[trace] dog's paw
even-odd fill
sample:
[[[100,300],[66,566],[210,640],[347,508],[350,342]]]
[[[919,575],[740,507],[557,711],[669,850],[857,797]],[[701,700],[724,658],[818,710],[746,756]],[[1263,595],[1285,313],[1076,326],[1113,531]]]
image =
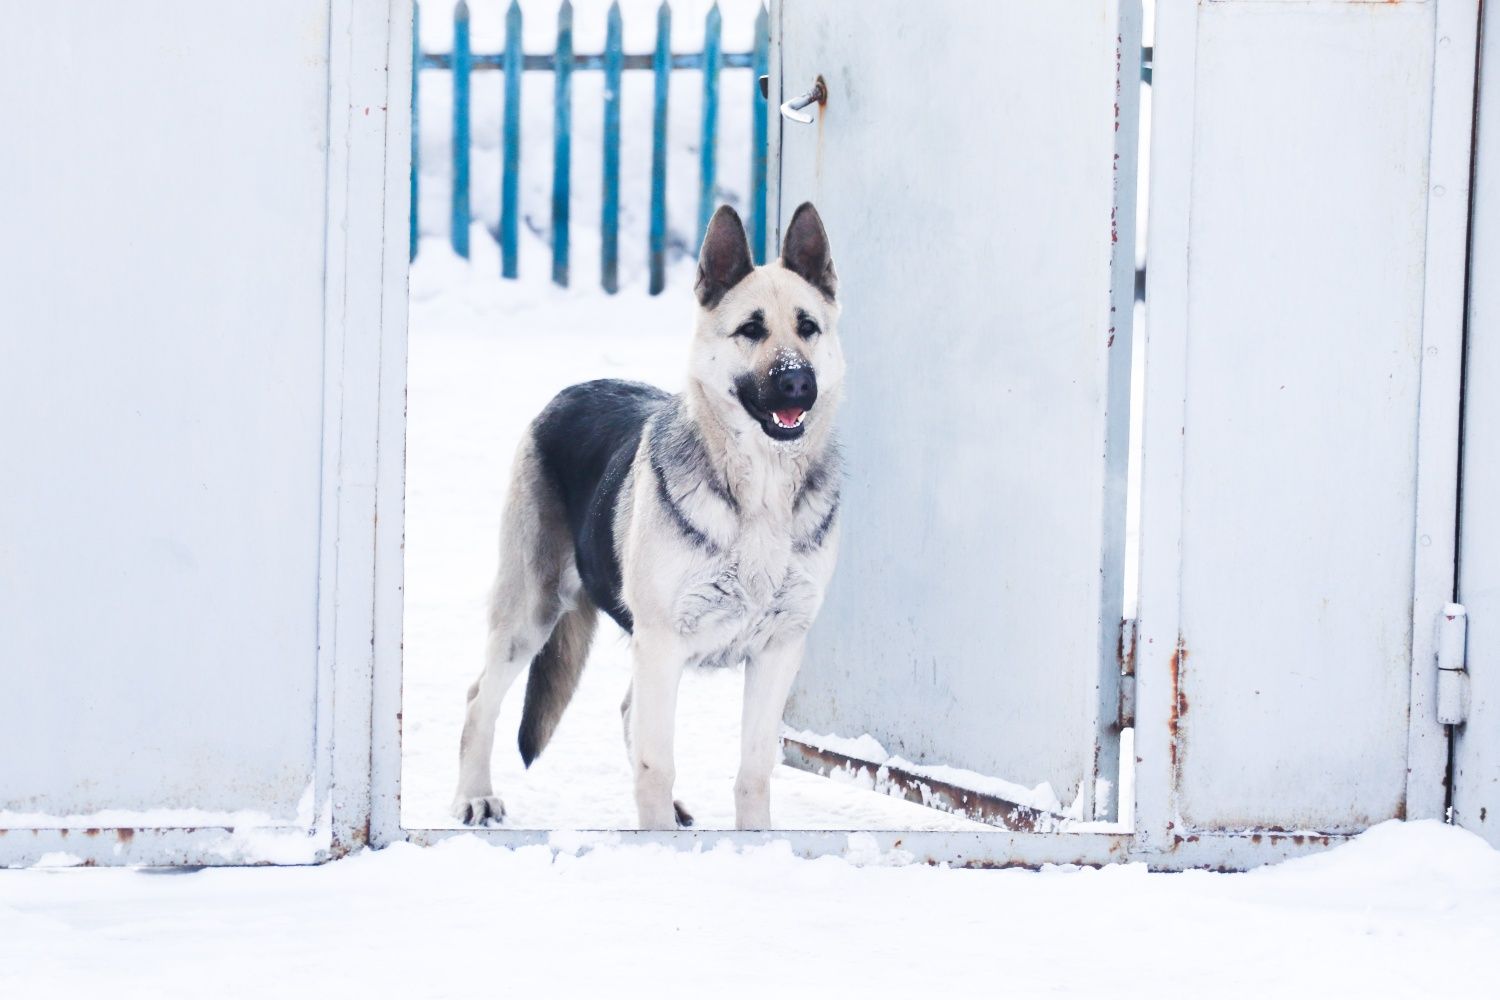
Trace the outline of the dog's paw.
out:
[[[674,800],[673,804],[676,817],[676,821],[679,828],[691,828],[694,822],[694,818],[685,808],[681,802]]]
[[[498,825],[505,817],[505,809],[502,800],[496,796],[483,796],[479,797],[462,797],[456,800],[452,809],[453,816],[466,826],[485,826]]]

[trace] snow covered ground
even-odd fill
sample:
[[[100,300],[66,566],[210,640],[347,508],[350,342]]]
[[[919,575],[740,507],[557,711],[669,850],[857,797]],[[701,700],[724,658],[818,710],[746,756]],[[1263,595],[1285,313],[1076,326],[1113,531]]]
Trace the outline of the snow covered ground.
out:
[[[212,869],[191,873],[82,869],[0,872],[0,996],[19,999],[104,994],[119,998],[206,997],[712,996],[918,997],[956,995],[1023,997],[1494,997],[1500,922],[1500,854],[1466,832],[1432,823],[1389,823],[1334,851],[1241,875],[1148,873],[1140,864],[1095,870],[968,871],[794,858],[784,846],[678,854],[654,848],[611,848],[577,857],[540,847],[512,851],[460,837],[429,849],[400,845],[317,868]]]

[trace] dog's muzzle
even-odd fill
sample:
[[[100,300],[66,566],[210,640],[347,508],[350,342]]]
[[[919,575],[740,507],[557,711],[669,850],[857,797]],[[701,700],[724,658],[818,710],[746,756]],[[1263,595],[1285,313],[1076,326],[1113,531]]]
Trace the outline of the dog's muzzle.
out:
[[[815,404],[817,396],[816,378],[812,367],[796,366],[774,371],[762,378],[746,375],[736,382],[736,392],[745,410],[758,422],[769,437],[783,441],[793,440],[803,435],[806,416]]]

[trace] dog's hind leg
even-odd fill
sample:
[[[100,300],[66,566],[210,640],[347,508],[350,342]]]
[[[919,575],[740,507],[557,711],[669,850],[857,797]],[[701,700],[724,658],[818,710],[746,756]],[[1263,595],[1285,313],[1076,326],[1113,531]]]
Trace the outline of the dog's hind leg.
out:
[[[492,627],[488,638],[485,665],[481,675],[468,690],[464,725],[460,742],[459,781],[452,807],[453,816],[468,825],[485,825],[504,817],[503,801],[494,794],[491,772],[491,760],[496,722],[504,697],[512,683],[529,662],[525,647],[505,628]]]
[[[506,693],[521,672],[541,654],[565,610],[575,613],[580,589],[563,512],[543,474],[530,438],[518,450],[502,524],[499,567],[490,602],[485,663],[482,673],[469,689],[460,747],[459,781],[452,807],[453,816],[468,825],[481,825],[502,819],[505,807],[492,788],[491,765],[496,720]]]

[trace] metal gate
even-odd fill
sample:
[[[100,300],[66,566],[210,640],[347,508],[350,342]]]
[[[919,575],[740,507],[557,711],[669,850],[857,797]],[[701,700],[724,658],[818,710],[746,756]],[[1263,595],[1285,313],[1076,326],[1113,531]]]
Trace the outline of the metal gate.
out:
[[[1138,4],[910,3],[882,0],[862,5],[858,18],[834,3],[784,2],[773,29],[784,98],[824,82],[827,95],[813,125],[781,124],[779,205],[783,220],[803,201],[814,200],[835,238],[852,386],[841,423],[850,472],[844,494],[840,567],[814,631],[786,719],[806,737],[873,735],[887,751],[918,765],[946,765],[1028,786],[1045,783],[1083,819],[1112,817],[1118,754],[1118,682],[1134,263]],[[960,39],[1005,39],[1002,59]],[[943,53],[918,65],[912,53]]]
[[[1442,815],[1446,742],[1435,708],[1435,630],[1441,610],[1452,599],[1465,231],[1477,4],[1471,0],[1383,5],[1344,3],[1213,2],[1163,5],[1157,27],[1141,547],[1138,837],[1145,848],[1279,830],[1328,835],[1350,834],[1387,818]]]
[[[386,69],[390,14],[376,5],[285,1],[229,8],[182,2],[145,19],[135,5],[26,5],[10,12],[0,85],[6,132],[18,138],[0,164],[0,209],[10,235],[1,248],[0,450],[6,466],[0,521],[0,863],[23,865],[58,852],[83,863],[307,862],[360,841],[368,810],[370,560],[376,353],[384,299],[405,284],[384,254]]]

